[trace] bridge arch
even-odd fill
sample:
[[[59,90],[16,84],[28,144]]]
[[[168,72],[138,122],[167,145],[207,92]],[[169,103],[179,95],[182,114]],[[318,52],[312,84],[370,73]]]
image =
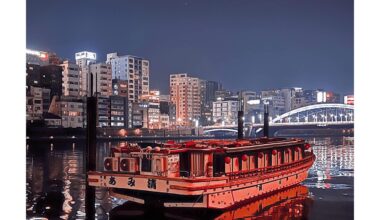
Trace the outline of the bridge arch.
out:
[[[223,128],[216,128],[212,129],[204,130],[203,134],[204,133],[208,133],[218,131],[228,131],[237,133],[238,132],[237,129]]]
[[[338,109],[352,111],[353,113],[354,107],[355,106],[351,105],[336,103],[321,103],[323,104],[318,104],[306,106],[292,110],[277,117],[270,121],[270,123],[277,123],[282,121],[283,119],[291,117],[293,115],[295,115],[301,113],[315,110],[330,109]]]

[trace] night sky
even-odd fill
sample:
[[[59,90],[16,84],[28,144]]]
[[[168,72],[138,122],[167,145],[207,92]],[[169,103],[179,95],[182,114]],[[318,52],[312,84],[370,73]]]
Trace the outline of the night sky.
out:
[[[224,87],[235,91],[244,89],[257,90],[281,87],[300,87],[313,89],[320,88],[335,91],[343,95],[353,93],[353,0],[232,0],[228,1],[154,0],[149,1],[141,0],[132,1],[120,0],[66,0],[62,1],[42,0],[27,0],[27,48],[55,52],[60,56],[74,61],[74,53],[84,50],[96,52],[100,61],[106,60],[106,53],[117,52],[121,55],[135,55],[149,59],[151,64],[150,76],[151,88],[157,88],[167,94],[169,86],[169,73],[185,72],[209,80],[220,81]]]

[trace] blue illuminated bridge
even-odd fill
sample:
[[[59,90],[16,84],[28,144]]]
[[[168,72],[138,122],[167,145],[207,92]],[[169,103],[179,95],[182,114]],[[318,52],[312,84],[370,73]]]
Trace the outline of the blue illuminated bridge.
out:
[[[353,129],[354,125],[354,106],[350,105],[334,103],[325,103],[319,104],[311,105],[292,110],[286,113],[279,115],[274,118],[269,118],[270,135],[277,135],[282,130],[291,130],[289,129],[304,131],[307,129],[313,130],[320,129],[333,129],[338,130]],[[202,127],[203,134],[210,134],[237,133],[237,125],[229,125],[225,126],[208,126]],[[246,136],[258,136],[262,135],[263,127],[263,121],[258,123],[245,123],[244,130]]]

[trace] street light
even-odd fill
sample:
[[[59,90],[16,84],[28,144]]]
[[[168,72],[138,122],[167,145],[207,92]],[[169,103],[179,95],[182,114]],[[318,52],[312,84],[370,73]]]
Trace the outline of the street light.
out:
[[[313,114],[314,122],[317,122],[317,117],[318,116],[314,115]]]
[[[353,121],[352,114],[353,113],[348,113],[348,114],[350,117],[350,121]]]

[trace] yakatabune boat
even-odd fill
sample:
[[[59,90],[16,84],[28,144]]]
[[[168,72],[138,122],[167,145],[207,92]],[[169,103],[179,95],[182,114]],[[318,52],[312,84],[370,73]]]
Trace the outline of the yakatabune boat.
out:
[[[166,207],[190,207],[224,209],[261,195],[299,184],[307,178],[308,170],[312,165],[315,159],[311,146],[302,139],[264,138],[257,139],[229,141],[221,140],[205,140],[176,143],[172,141],[162,144],[142,148],[135,144],[126,144],[112,149],[112,156],[104,159],[104,172],[88,172],[88,181],[91,186],[104,187],[110,188],[112,196],[143,204],[161,204]]]

